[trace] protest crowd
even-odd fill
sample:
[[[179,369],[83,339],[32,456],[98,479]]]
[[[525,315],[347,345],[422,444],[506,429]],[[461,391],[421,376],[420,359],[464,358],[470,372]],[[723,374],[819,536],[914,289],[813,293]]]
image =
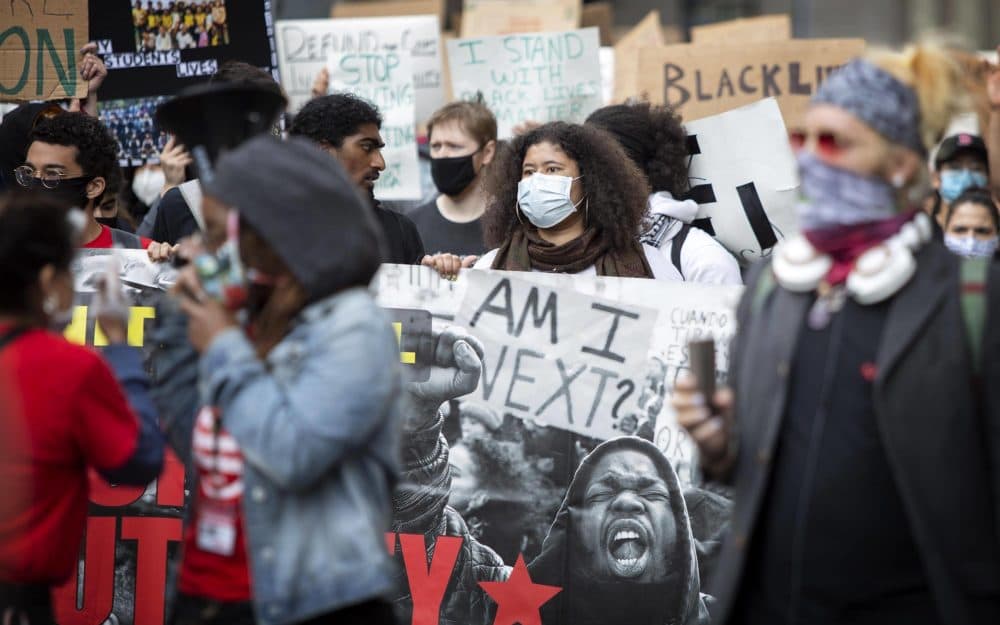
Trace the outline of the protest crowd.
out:
[[[31,80],[1,72],[0,215],[0,625],[434,624],[519,625],[990,625],[1000,618],[1000,58],[940,35],[889,48],[858,39],[796,39],[787,14],[692,27],[689,42],[670,42],[655,10],[623,35],[608,28],[612,3],[569,1],[534,22],[517,13],[543,10],[536,0],[465,0],[460,20],[439,1],[336,3],[328,19],[273,20],[270,2],[132,0],[130,13],[92,0],[72,0],[60,16],[11,4]],[[69,52],[50,49],[56,32],[78,35]],[[271,48],[251,59],[236,42]]]

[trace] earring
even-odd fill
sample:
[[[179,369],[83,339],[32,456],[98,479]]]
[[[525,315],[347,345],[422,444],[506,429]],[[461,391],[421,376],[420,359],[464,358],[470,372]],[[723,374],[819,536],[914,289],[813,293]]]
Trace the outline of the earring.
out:
[[[47,316],[51,316],[55,314],[58,310],[58,298],[54,295],[50,295],[45,298],[42,305],[43,311]]]
[[[521,223],[519,224],[524,225],[524,223],[519,206],[519,203],[516,203],[515,208],[515,213],[517,220]]]
[[[589,219],[589,197],[586,198],[585,211],[585,227],[589,228],[590,224]]]
[[[905,184],[905,178],[904,174],[900,173],[895,173],[891,179],[891,183],[895,189],[902,189]]]

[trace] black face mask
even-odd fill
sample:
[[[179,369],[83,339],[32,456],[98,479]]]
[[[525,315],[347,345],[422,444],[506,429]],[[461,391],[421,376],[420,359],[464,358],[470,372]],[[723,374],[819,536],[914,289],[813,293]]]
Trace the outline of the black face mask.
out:
[[[95,219],[99,224],[113,228],[118,228],[118,220],[116,216],[114,217],[95,217]]]
[[[455,196],[466,190],[476,176],[473,160],[475,153],[465,156],[446,158],[431,158],[431,172],[433,181],[438,190],[444,195]]]
[[[39,183],[36,187],[69,204],[80,209],[85,209],[89,201],[86,188],[93,178],[84,176],[83,177],[67,178],[61,179],[58,185],[55,189],[47,189]]]

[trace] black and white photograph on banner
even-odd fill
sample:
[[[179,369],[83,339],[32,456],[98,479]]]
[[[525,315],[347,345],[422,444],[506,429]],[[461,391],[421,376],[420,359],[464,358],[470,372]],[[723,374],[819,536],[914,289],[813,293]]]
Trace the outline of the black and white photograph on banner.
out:
[[[132,0],[131,12],[135,29],[136,52],[146,52],[215,47],[230,44],[230,36],[228,28],[226,0],[198,0],[178,1],[154,0]]]

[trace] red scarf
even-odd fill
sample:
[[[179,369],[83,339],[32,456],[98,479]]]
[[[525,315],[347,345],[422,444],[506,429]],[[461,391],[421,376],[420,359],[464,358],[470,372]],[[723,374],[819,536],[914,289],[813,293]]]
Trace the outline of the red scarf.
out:
[[[834,286],[845,283],[858,258],[868,250],[882,243],[899,232],[903,226],[914,218],[918,211],[912,210],[885,220],[819,230],[803,231],[804,235],[817,251],[828,255],[833,259],[833,264],[826,277],[826,281],[829,285]]]

